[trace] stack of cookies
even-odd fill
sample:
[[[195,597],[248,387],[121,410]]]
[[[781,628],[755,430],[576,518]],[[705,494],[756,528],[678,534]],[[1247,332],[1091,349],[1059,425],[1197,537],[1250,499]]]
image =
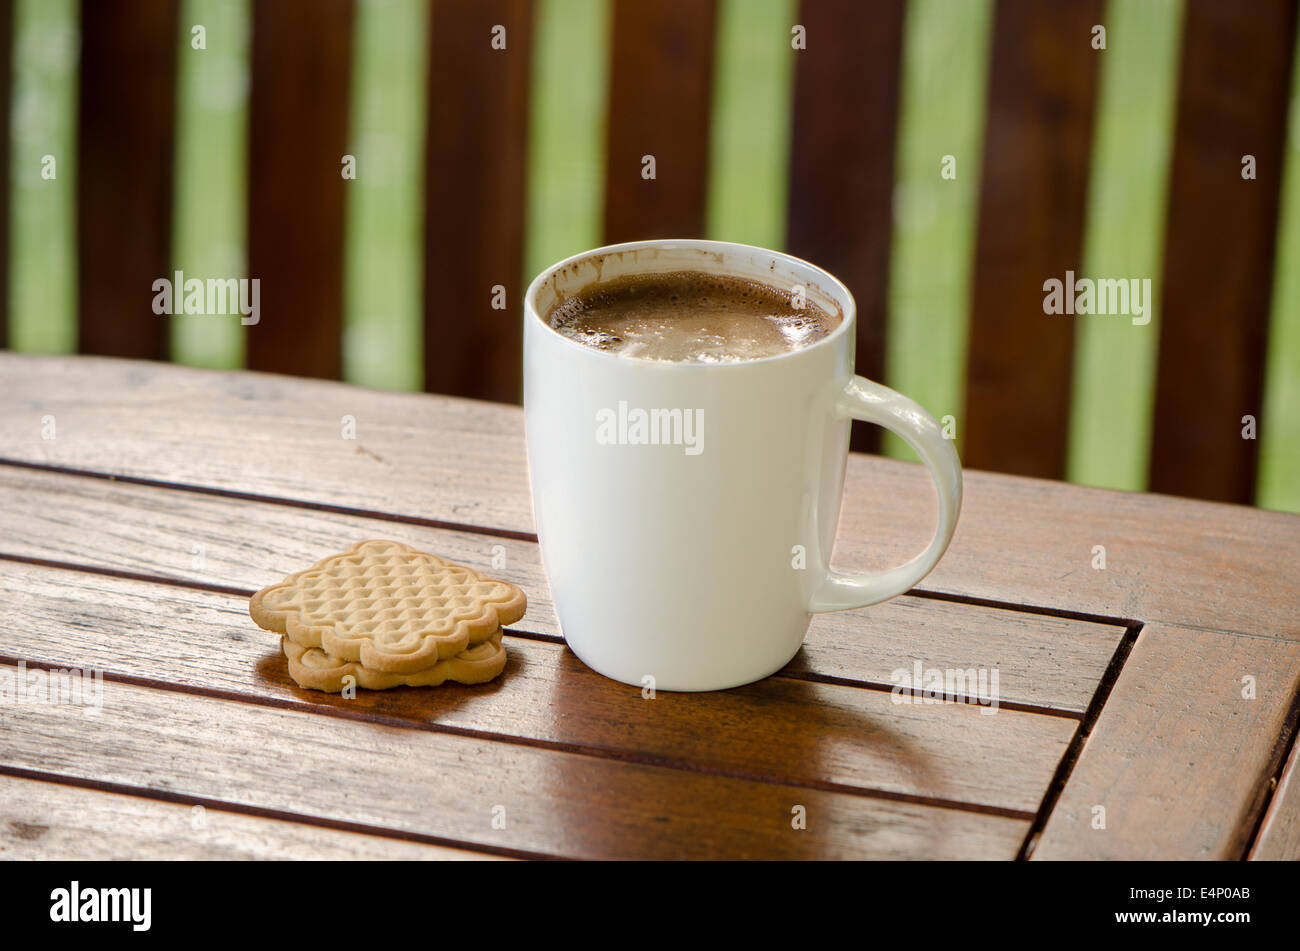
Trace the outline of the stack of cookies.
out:
[[[302,687],[336,693],[351,685],[380,690],[398,686],[432,686],[448,681],[470,684],[487,682],[502,672],[506,661],[501,628],[524,617],[527,598],[518,587],[393,541],[363,541],[252,595],[249,614],[260,627],[283,635],[282,645],[292,679]]]

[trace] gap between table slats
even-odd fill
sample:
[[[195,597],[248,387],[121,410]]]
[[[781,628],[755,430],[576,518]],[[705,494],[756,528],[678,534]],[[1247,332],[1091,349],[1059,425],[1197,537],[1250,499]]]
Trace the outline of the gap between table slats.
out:
[[[1289,749],[1283,758],[1285,763],[1270,786],[1270,798],[1252,837],[1248,858],[1255,860],[1273,860],[1300,861],[1300,743],[1296,740],[1300,732],[1296,724],[1300,717],[1300,692],[1299,690],[1287,721],[1290,729]]]

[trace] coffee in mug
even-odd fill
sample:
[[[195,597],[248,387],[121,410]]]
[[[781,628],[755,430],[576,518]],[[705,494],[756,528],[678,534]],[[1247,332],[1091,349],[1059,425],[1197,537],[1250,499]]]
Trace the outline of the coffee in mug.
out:
[[[596,349],[644,359],[701,363],[727,363],[773,356],[806,347],[828,336],[843,319],[837,309],[833,314],[801,296],[799,289],[785,290],[762,282],[694,271],[652,275],[630,275],[588,287],[555,305],[547,316],[547,323],[563,336]]]

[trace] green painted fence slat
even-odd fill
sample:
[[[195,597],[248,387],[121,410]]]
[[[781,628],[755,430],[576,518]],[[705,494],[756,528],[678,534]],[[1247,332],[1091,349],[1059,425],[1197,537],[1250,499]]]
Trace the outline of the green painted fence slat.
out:
[[[345,182],[344,322],[343,374],[346,381],[382,389],[419,390],[423,386],[422,335],[425,121],[429,7],[427,0],[358,0],[355,17],[348,151],[356,159],[356,177]]]
[[[946,0],[910,0],[905,21],[886,343],[885,382],[916,400],[936,417],[952,416],[954,424],[963,418],[970,299],[983,140],[992,1],[982,0],[954,5]],[[886,432],[882,448],[888,456],[912,459],[916,454],[898,437]],[[955,424],[952,431],[960,446],[965,427]]]
[[[13,13],[13,74],[9,107],[11,125],[9,250],[9,346],[19,352],[72,353],[77,343],[76,172],[76,131],[80,5],[74,0],[18,0]]]
[[[710,238],[779,249],[785,244],[794,59],[799,54],[792,46],[792,29],[796,22],[796,0],[723,0],[719,7],[710,129],[711,138],[705,234]]]
[[[524,270],[522,286],[554,262],[601,244],[605,179],[606,105],[611,14],[610,0],[540,0],[537,4],[532,68],[526,192]]]
[[[171,259],[174,268],[189,277],[222,279],[247,277],[247,141],[251,0],[184,0],[179,11],[176,136]],[[239,368],[244,365],[245,332],[235,307],[230,315],[170,317],[171,356],[174,362],[221,369]],[[202,25],[201,41],[193,30]]]
[[[1300,513],[1300,68],[1293,69],[1283,187],[1281,202],[1265,376],[1264,408],[1259,423],[1259,472],[1256,503],[1264,507]],[[1300,28],[1297,29],[1295,62],[1300,65]]]
[[[1106,10],[1107,48],[1100,56],[1099,95],[1089,176],[1088,201],[1081,275],[1095,279],[1151,279],[1148,313],[1135,324],[1130,317],[1076,317],[1074,370],[1066,476],[1073,482],[1138,491],[1147,485],[1154,395],[1167,189],[1172,143],[1179,46],[1183,4],[1177,0],[1110,0]]]

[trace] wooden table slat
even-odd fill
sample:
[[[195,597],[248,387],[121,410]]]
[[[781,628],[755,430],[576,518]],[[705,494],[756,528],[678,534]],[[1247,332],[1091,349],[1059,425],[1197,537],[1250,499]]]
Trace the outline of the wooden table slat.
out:
[[[447,522],[518,534],[533,532],[520,409],[495,404],[422,395],[381,393],[335,383],[258,374],[203,371],[155,363],[0,354],[0,373],[11,409],[0,418],[0,459],[103,472],[415,519]],[[1092,614],[1300,639],[1300,516],[1227,505],[1091,488],[967,470],[962,517],[949,552],[920,587],[925,590]],[[836,559],[846,565],[895,564],[925,547],[937,509],[928,474],[918,465],[851,454]],[[356,439],[342,438],[344,414],[356,418]],[[47,415],[57,422],[57,438],[43,438]],[[1106,550],[1106,569],[1092,568],[1099,544]]]
[[[782,674],[734,691],[655,697],[594,675],[562,646],[534,540],[519,409],[465,400],[372,392],[335,383],[97,358],[0,357],[0,486],[8,528],[0,540],[0,606],[10,620],[0,662],[106,668],[104,712],[92,717],[68,704],[7,706],[0,755],[10,781],[54,780],[61,796],[211,804],[222,814],[504,854],[591,857],[1015,857],[1244,857],[1294,856],[1296,800],[1292,750],[1300,680],[1300,517],[1243,508],[968,471],[965,509],[952,548],[919,590],[880,606],[816,619],[802,652]],[[508,636],[508,674],[492,685],[329,697],[292,686],[274,640],[246,617],[247,592],[363,536],[397,537],[521,582],[531,595],[530,612]],[[926,542],[936,510],[927,474],[915,465],[851,455],[836,564],[880,568],[912,554]],[[995,668],[1005,675],[996,716],[970,705],[893,703],[886,680],[913,658],[930,667]],[[66,827],[53,800],[47,823],[19,816],[14,830]],[[336,783],[342,750],[350,758],[346,797]],[[507,829],[492,827],[491,804],[507,807]],[[790,826],[794,806],[808,807],[807,830]],[[289,849],[326,847],[286,832]]]
[[[103,712],[93,717],[71,704],[15,706],[9,713],[4,756],[12,768],[159,790],[305,817],[328,819],[520,854],[602,858],[1011,858],[1028,828],[1028,820],[727,777],[427,731],[380,727],[376,724],[192,695],[180,706],[170,691],[104,681]],[[807,828],[797,829],[791,821],[796,806],[806,809]],[[337,794],[341,780],[347,780],[348,796]]]
[[[80,565],[248,593],[367,537],[393,538],[520,584],[529,596],[529,614],[512,629],[557,638],[561,637],[537,543],[253,501],[0,465],[0,493],[4,496],[8,530],[0,545],[0,555]],[[1125,630],[1119,626],[905,596],[869,609],[817,616],[789,672],[801,677],[893,685],[893,673],[922,660],[925,666],[943,669],[997,668],[1001,702],[1082,715]]]
[[[150,798],[147,791],[134,795],[0,774],[0,859],[58,861],[167,860],[180,859],[224,861],[249,859],[298,860],[479,860],[499,858],[488,854],[341,830],[317,825]]]
[[[1037,859],[1153,859],[1164,858],[1241,859],[1268,794],[1268,783],[1277,768],[1282,736],[1300,685],[1300,643],[1155,625],[1142,630],[1030,858]],[[1246,698],[1243,677],[1254,677],[1254,699]],[[1104,829],[1093,825],[1104,817]]]
[[[1293,735],[1291,753],[1279,779],[1250,855],[1253,860],[1271,860],[1300,861],[1300,743],[1296,743]]]
[[[0,656],[62,668],[99,669],[114,675],[315,712],[382,718],[391,724],[477,734],[759,779],[930,799],[1032,816],[1078,724],[1072,719],[1001,709],[990,715],[969,704],[895,704],[889,692],[778,677],[730,691],[694,694],[660,693],[650,701],[638,689],[596,675],[560,645],[508,636],[509,663],[502,679],[484,687],[443,686],[435,690],[358,691],[355,700],[299,689],[289,680],[276,635],[259,630],[248,617],[245,598],[74,571],[0,562],[0,612],[25,618],[6,638]]]

